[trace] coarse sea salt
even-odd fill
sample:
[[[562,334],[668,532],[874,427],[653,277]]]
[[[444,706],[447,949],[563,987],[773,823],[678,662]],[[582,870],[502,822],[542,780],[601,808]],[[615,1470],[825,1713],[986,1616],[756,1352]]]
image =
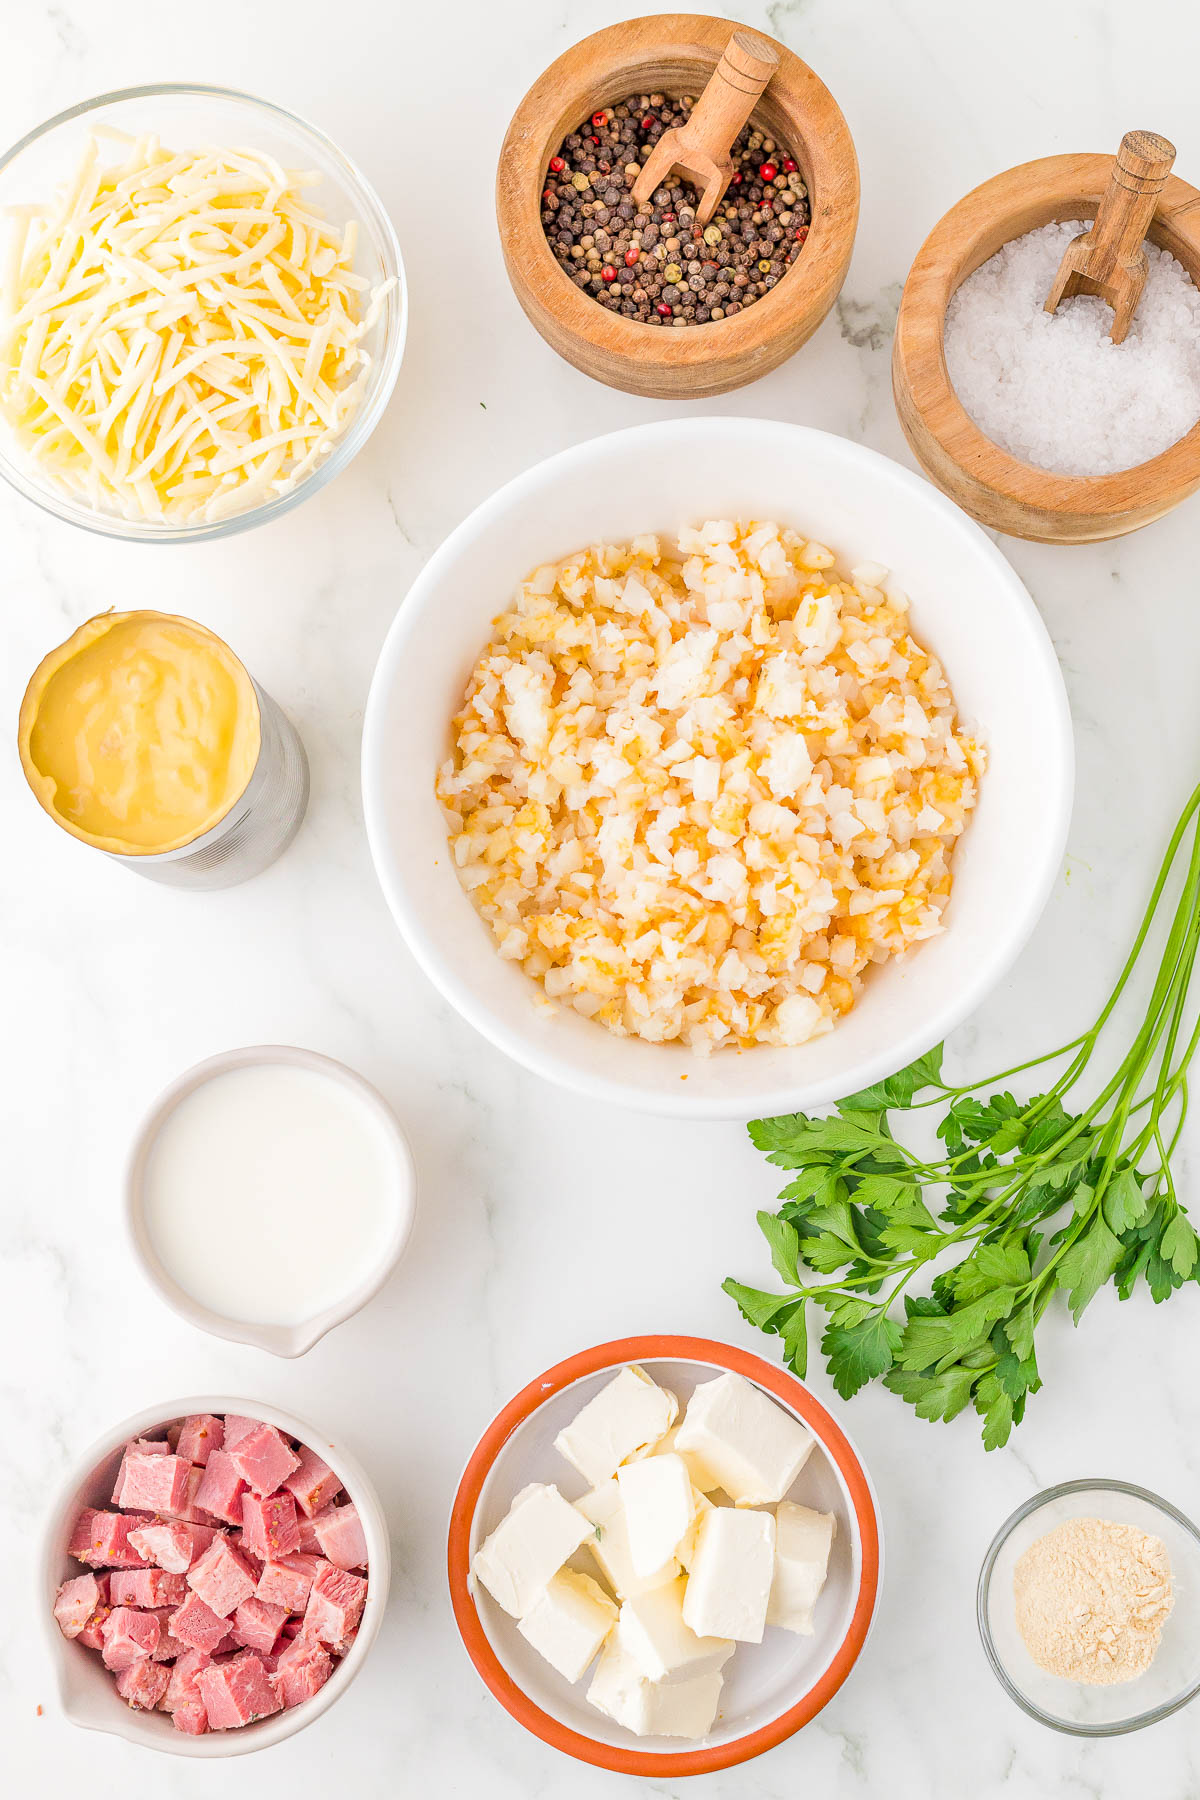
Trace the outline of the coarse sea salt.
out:
[[[945,323],[945,356],[950,377],[964,407],[985,434],[1011,454],[1050,472],[1096,477],[1136,466],[1165,451],[1200,420],[1200,293],[1180,263],[1168,253],[1147,242],[1148,278],[1128,335],[1120,346],[1110,342],[1112,310],[1100,297],[1077,296],[1049,314],[1043,308],[1066,246],[1088,225],[1077,221],[1048,225],[1009,242],[964,282],[950,302]]]

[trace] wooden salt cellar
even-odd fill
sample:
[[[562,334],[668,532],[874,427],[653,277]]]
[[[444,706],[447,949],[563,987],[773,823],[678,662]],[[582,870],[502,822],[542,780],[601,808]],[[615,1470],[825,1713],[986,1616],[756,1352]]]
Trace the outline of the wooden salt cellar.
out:
[[[1045,158],[1016,167],[977,187],[946,214],[920,248],[905,285],[893,346],[893,390],[899,418],[911,448],[931,479],[980,523],[1011,535],[1051,543],[1082,543],[1124,535],[1163,516],[1200,487],[1200,424],[1156,458],[1132,469],[1098,477],[1063,476],[1038,469],[1002,451],[968,416],[950,381],[944,354],[944,327],[948,303],[960,284],[1007,242],[1052,222],[1097,218],[1113,174],[1112,156],[1075,154]],[[1172,174],[1165,177],[1145,236],[1176,258],[1200,286],[1200,192]]]
[[[657,15],[610,26],[569,49],[536,81],[518,107],[503,144],[497,174],[497,216],[506,268],[517,299],[546,342],[579,370],[611,386],[645,396],[683,400],[726,392],[768,373],[796,351],[826,318],[842,287],[853,247],[859,204],[858,166],[849,129],[832,95],[808,66],[776,40],[749,33],[779,63],[753,109],[764,129],[796,159],[809,192],[811,228],[799,256],[774,289],[731,318],[680,328],[650,325],[610,311],[576,286],[551,252],[539,215],[549,159],[581,120],[636,93],[699,94],[715,73],[739,28],[730,20],[698,15]]]

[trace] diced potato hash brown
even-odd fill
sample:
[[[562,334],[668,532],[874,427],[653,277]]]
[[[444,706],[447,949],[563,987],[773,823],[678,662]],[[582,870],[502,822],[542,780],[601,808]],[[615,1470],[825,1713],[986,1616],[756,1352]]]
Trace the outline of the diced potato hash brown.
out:
[[[459,878],[500,945],[545,991],[616,1033],[708,1051],[721,1046],[798,1045],[829,1029],[856,1001],[866,970],[942,931],[954,848],[974,805],[985,752],[959,726],[943,668],[908,632],[907,601],[875,563],[838,576],[833,552],[776,524],[715,521],[681,532],[676,546],[645,535],[624,546],[596,546],[536,570],[521,587],[474,671],[438,783]]]

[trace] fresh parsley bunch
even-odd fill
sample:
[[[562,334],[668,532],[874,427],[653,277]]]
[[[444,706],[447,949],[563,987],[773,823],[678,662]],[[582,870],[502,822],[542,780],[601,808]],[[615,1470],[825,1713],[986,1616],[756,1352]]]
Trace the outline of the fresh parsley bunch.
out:
[[[801,1377],[806,1372],[810,1304],[825,1314],[821,1348],[838,1393],[847,1399],[876,1376],[927,1420],[950,1420],[971,1404],[982,1417],[985,1448],[1002,1446],[1041,1382],[1035,1351],[1035,1330],[1056,1291],[1064,1292],[1075,1322],[1106,1282],[1125,1300],[1142,1278],[1157,1303],[1200,1274],[1200,1244],[1176,1193],[1170,1164],[1187,1109],[1187,1069],[1200,1037],[1200,1020],[1189,1024],[1188,987],[1200,939],[1200,791],[1197,787],[1178,822],[1129,957],[1095,1025],[1070,1044],[982,1082],[956,1087],[942,1080],[942,1046],[880,1083],[844,1099],[828,1118],[797,1114],[750,1123],[751,1139],[773,1164],[792,1172],[778,1212],[757,1215],[785,1293],[765,1292],[728,1279],[723,1286],[751,1324],[782,1337],[784,1361]],[[1066,1106],[1142,957],[1174,865],[1186,857],[1186,871],[1144,1017],[1121,1063],[1094,1101],[1074,1112]],[[939,1106],[941,1153],[926,1161],[895,1138],[891,1115]],[[998,1084],[1033,1067],[1066,1060],[1054,1086],[1023,1103]],[[909,1290],[935,1260],[940,1265],[925,1293]]]

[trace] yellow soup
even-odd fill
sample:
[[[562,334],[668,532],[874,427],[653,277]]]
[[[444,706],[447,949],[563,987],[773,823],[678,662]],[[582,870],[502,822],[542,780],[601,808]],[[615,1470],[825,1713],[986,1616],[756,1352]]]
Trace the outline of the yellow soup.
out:
[[[26,777],[43,808],[65,829],[84,841],[117,854],[144,855],[180,848],[214,827],[244,791],[259,755],[260,723],[257,697],[245,669],[221,639],[188,619],[144,611],[95,617],[44,659],[29,684],[20,713],[19,746]]]

